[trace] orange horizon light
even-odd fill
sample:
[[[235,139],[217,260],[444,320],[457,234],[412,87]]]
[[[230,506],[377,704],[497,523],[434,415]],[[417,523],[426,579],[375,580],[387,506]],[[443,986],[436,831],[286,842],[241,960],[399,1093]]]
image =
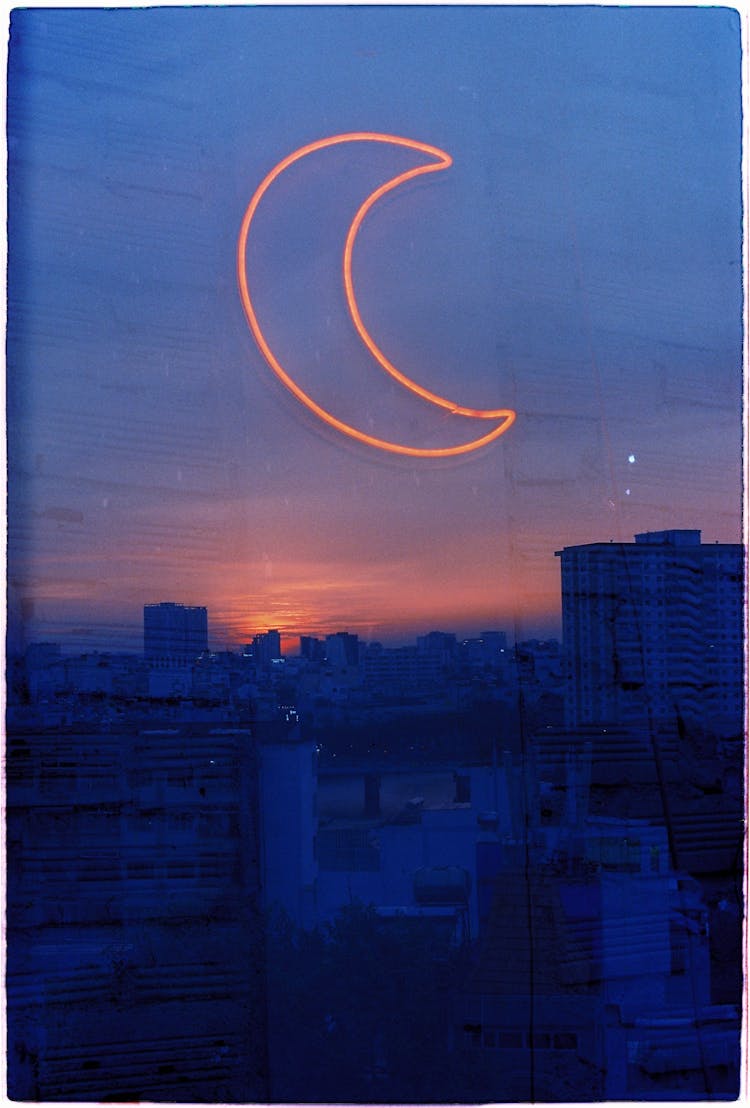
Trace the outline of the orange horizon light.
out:
[[[386,452],[410,456],[438,458],[469,453],[495,440],[511,426],[516,417],[515,411],[508,409],[478,409],[461,406],[426,389],[400,371],[383,353],[372,338],[363,323],[355,295],[352,273],[352,257],[355,240],[365,216],[379,199],[403,183],[423,174],[442,171],[453,163],[450,155],[436,147],[410,139],[373,132],[353,132],[336,135],[305,145],[283,159],[266,176],[256,190],[243,217],[237,246],[237,277],[243,308],[257,345],[274,373],[294,396],[325,423],[349,437]],[[386,372],[406,388],[430,403],[461,417],[481,419],[499,419],[500,423],[485,435],[457,446],[432,448],[413,447],[377,438],[344,422],[322,407],[300,388],[274,355],[262,331],[251,299],[247,276],[246,252],[250,226],[262,198],[270,186],[283,171],[303,157],[327,147],[354,141],[373,141],[406,147],[437,158],[436,162],[416,167],[400,174],[375,189],[359,207],[350,226],[345,242],[343,258],[343,280],[348,309],[357,333],[374,358]]]

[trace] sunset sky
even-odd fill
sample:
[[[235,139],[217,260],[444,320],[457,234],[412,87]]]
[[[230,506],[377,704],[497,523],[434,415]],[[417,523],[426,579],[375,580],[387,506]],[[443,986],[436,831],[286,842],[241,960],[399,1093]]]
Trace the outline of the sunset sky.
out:
[[[68,649],[141,649],[142,604],[164,600],[207,605],[212,646],[232,646],[271,626],[290,636],[347,629],[388,643],[435,628],[474,634],[493,627],[519,637],[559,635],[559,566],[553,551],[571,543],[631,539],[636,530],[702,528],[704,541],[740,541],[742,298],[740,17],[721,8],[217,8],[16,11],[11,24],[9,95],[9,622],[11,646],[52,639]],[[260,181],[287,154],[322,137],[358,130],[394,134],[438,146],[454,158],[449,170],[416,178],[385,197],[364,222],[353,259],[357,296],[367,327],[396,365],[426,387],[467,407],[516,409],[517,421],[500,439],[475,453],[441,460],[386,455],[324,426],[278,383],[252,338],[237,290],[234,254],[243,213]],[[425,161],[415,150],[359,142],[324,149],[294,164],[264,196],[248,243],[247,268],[268,337],[301,386],[340,418],[374,435],[427,447],[464,441],[489,429],[434,408],[390,379],[362,346],[346,310],[340,265],[347,228],[363,199],[384,181]]]

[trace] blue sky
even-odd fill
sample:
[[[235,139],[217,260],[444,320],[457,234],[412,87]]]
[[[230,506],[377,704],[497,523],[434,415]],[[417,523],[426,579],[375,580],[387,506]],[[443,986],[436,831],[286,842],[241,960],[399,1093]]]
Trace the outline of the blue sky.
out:
[[[498,627],[523,635],[554,633],[559,621],[558,547],[668,527],[701,527],[706,540],[740,540],[742,304],[739,17],[722,8],[217,8],[23,11],[12,14],[9,89],[9,566],[11,631],[20,639],[54,638],[73,648],[139,645],[142,604],[166,599],[207,604],[215,644],[241,640],[270,625],[304,633],[349,628],[369,637],[395,640],[438,625],[467,631]],[[453,167],[400,188],[368,216],[356,247],[355,278],[366,323],[393,361],[428,387],[468,405],[516,408],[517,424],[486,450],[448,462],[385,458],[322,427],[274,380],[246,325],[236,288],[234,257],[241,216],[261,178],[283,157],[306,142],[355,129],[393,133],[437,145],[453,155]],[[449,421],[400,391],[365,354],[346,314],[340,282],[342,240],[355,209],[373,187],[416,162],[408,151],[360,143],[304,159],[265,198],[248,254],[266,323],[303,385],[345,418],[425,446],[457,437]]]

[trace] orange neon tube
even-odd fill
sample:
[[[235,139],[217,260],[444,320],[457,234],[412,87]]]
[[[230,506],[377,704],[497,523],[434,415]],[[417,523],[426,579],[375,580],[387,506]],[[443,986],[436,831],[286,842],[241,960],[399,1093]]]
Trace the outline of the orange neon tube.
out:
[[[379,199],[403,183],[420,175],[443,170],[453,164],[450,155],[436,147],[406,138],[372,132],[353,132],[333,136],[305,145],[283,159],[266,176],[256,190],[242,220],[237,249],[237,274],[240,294],[246,317],[256,342],[272,370],[295,397],[324,422],[344,434],[375,448],[391,453],[420,457],[447,457],[471,452],[495,440],[511,426],[517,414],[509,409],[474,409],[461,406],[424,388],[395,367],[375,343],[363,323],[355,295],[352,273],[352,257],[355,240],[365,216]],[[282,172],[301,158],[326,147],[354,141],[374,141],[407,147],[428,155],[437,160],[399,174],[372,192],[356,212],[346,238],[343,259],[343,280],[348,309],[359,336],[380,366],[405,387],[429,402],[455,415],[472,418],[500,420],[499,424],[481,437],[456,446],[433,448],[412,447],[377,438],[342,421],[315,402],[291,377],[274,355],[261,329],[249,291],[246,258],[249,229],[262,197]]]

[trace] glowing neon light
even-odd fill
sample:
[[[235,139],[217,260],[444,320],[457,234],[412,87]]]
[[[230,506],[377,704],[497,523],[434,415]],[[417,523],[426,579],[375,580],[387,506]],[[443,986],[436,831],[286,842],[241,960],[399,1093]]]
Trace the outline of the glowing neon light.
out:
[[[283,159],[266,176],[256,190],[242,220],[237,249],[237,277],[244,311],[255,340],[269,365],[276,375],[295,397],[324,422],[349,437],[386,452],[419,457],[445,457],[471,452],[495,440],[511,426],[516,417],[515,411],[508,409],[474,409],[461,406],[426,389],[397,369],[377,346],[364,325],[355,296],[352,272],[352,257],[355,240],[365,216],[379,199],[403,183],[426,173],[439,172],[453,164],[450,155],[436,147],[403,137],[370,132],[353,132],[333,136],[305,145]],[[483,436],[457,446],[433,448],[412,447],[377,438],[343,422],[318,404],[296,384],[274,355],[261,329],[250,294],[247,276],[246,258],[249,229],[262,197],[281,173],[303,157],[327,147],[354,141],[374,141],[406,147],[434,157],[436,161],[412,169],[398,175],[375,190],[358,209],[346,237],[343,259],[343,279],[348,308],[355,327],[362,340],[381,367],[405,387],[427,401],[448,411],[452,414],[470,418],[500,420],[497,426]]]

